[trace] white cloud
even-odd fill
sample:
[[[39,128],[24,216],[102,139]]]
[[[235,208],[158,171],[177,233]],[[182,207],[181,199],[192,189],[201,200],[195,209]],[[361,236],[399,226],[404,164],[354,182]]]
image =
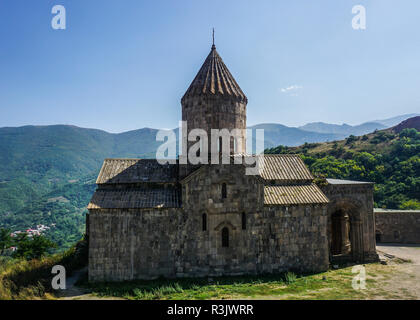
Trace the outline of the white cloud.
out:
[[[299,95],[295,92],[303,88],[302,86],[296,85],[291,85],[291,86],[279,89],[283,93],[289,93],[291,97],[292,96],[297,96]]]

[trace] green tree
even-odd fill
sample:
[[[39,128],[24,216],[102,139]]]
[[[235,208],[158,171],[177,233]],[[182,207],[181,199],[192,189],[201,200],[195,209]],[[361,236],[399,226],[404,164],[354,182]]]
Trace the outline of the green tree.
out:
[[[419,201],[415,199],[412,199],[404,202],[400,205],[400,209],[411,210],[420,210],[420,201]]]
[[[11,231],[8,229],[1,228],[0,231],[0,255],[3,255],[6,249],[10,248],[12,246],[12,242]]]
[[[58,246],[53,242],[49,239],[42,235],[35,235],[30,239],[26,233],[20,233],[14,240],[17,250],[13,253],[13,257],[18,258],[24,258],[28,260],[38,259],[45,255],[49,249],[55,248]]]
[[[414,128],[404,128],[399,134],[400,137],[415,138],[419,139],[420,133]]]

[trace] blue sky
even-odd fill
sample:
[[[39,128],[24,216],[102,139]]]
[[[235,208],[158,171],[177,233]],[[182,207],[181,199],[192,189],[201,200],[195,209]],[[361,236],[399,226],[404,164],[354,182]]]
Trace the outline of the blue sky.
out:
[[[356,124],[369,120],[386,118],[405,113],[420,112],[420,2],[416,0],[393,1],[281,0],[214,0],[210,1],[194,0],[165,1],[161,0],[67,0],[0,0],[0,127],[7,126],[67,124],[118,132],[145,127],[162,128],[175,128],[181,116],[180,100],[209,52],[211,45],[211,29],[215,26],[217,49],[249,100],[247,111],[248,125],[266,122],[273,122],[296,126],[315,121]],[[51,8],[59,3],[67,9],[67,30],[53,30],[51,26]],[[367,30],[352,30],[352,7],[357,4],[365,5],[367,12]]]

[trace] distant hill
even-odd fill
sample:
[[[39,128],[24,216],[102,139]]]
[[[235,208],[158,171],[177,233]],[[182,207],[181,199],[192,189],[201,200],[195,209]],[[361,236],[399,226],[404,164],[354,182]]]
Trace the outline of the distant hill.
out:
[[[51,232],[51,237],[60,244],[61,248],[66,248],[76,239],[80,239],[87,204],[95,187],[95,179],[105,157],[116,157],[149,158],[154,157],[156,148],[161,143],[155,141],[157,130],[146,128],[118,134],[112,134],[101,130],[80,128],[75,126],[56,125],[52,126],[28,126],[16,128],[0,128],[0,227],[7,227],[13,230],[22,230],[30,227],[34,228],[39,223],[56,225]],[[55,198],[64,196],[63,201],[51,201]]]
[[[388,128],[391,127],[395,126],[401,122],[407,119],[415,117],[420,116],[420,114],[416,113],[414,113],[410,114],[400,115],[398,116],[382,120],[375,120],[371,122],[374,122],[379,123],[383,125]]]
[[[420,117],[415,117],[406,120],[394,127],[357,137],[353,135],[343,140],[330,142],[306,144],[296,147],[279,146],[265,151],[268,153],[293,153],[300,154],[314,175],[320,178],[327,177],[332,178],[375,182],[374,196],[375,206],[392,209],[420,209],[420,131],[418,131],[420,123]]]
[[[393,127],[393,131],[397,132],[398,133],[407,128],[414,128],[418,131],[420,131],[420,116],[416,116],[416,117],[411,118],[404,121],[397,125],[398,126]]]
[[[86,174],[96,169],[98,165],[105,157],[116,156],[138,157],[147,155],[152,157],[158,144],[155,140],[157,130],[146,128],[119,134],[112,134],[98,129],[88,129],[64,125],[54,125],[52,126],[29,126],[14,128],[0,128],[0,178],[7,180],[13,178],[16,174],[20,175],[24,173],[32,175],[37,172],[43,174],[51,170],[57,170],[67,174]]]
[[[406,114],[387,119],[381,120],[376,120],[368,122],[363,123],[359,125],[352,126],[347,124],[338,125],[321,122],[317,122],[309,123],[299,127],[298,128],[302,130],[319,133],[340,135],[342,139],[350,135],[354,135],[358,136],[373,132],[373,131],[388,128],[396,125],[402,121],[412,117],[419,116],[420,114]]]
[[[75,126],[55,125],[53,126],[28,126],[16,128],[0,128],[0,214],[5,211],[13,211],[23,206],[25,202],[51,191],[67,183],[72,180],[76,180],[98,170],[105,157],[154,157],[156,148],[161,143],[155,142],[156,130],[146,128],[119,134],[112,134],[101,130],[80,128]],[[10,193],[12,189],[16,191]]]
[[[341,138],[346,137],[350,135],[360,135],[387,128],[383,124],[374,122],[369,122],[361,124],[362,125],[353,126],[346,124],[339,125],[320,122],[315,122],[313,123],[309,123],[303,126],[299,127],[299,129],[307,131],[328,134],[333,134],[340,135]]]
[[[342,138],[342,135],[329,133],[322,133],[305,131],[298,128],[284,126],[279,124],[268,123],[266,124],[260,124],[253,126],[249,127],[253,133],[253,145],[255,146],[256,129],[264,129],[264,136],[265,148],[268,148],[276,146],[280,144],[284,145],[293,146],[297,146],[302,144],[306,142],[310,143],[314,142],[318,142],[331,141]]]

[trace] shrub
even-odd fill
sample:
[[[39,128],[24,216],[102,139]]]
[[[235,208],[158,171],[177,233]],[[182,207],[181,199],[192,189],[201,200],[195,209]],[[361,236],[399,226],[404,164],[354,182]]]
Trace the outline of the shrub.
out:
[[[351,144],[359,139],[359,138],[353,135],[351,135],[346,139],[346,143],[344,144],[348,145]]]
[[[294,283],[297,279],[296,273],[295,275],[293,272],[287,272],[284,276],[284,281],[288,284]]]

